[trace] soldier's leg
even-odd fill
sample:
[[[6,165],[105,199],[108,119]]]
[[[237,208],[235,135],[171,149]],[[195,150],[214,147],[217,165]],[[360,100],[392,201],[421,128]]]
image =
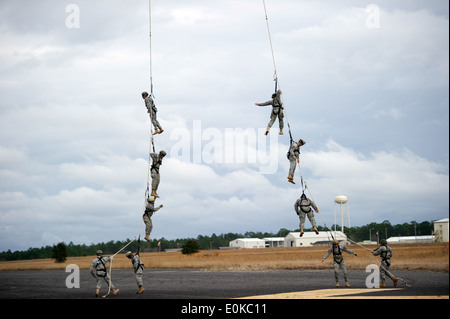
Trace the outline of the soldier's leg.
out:
[[[273,125],[277,117],[277,115],[272,112],[270,116],[270,120],[267,126],[266,135],[267,135],[270,129]]]
[[[153,169],[151,174],[152,180],[152,195],[156,197],[159,197],[156,193],[157,190],[160,182],[160,174],[155,172]]]
[[[143,286],[143,274],[142,269],[141,271],[137,271],[136,275],[136,279],[138,287],[139,288]]]
[[[334,261],[333,260],[334,266],[334,274],[336,283],[340,282],[339,281],[339,275],[338,277],[339,267],[340,267],[338,263]]]
[[[162,128],[159,122],[156,117],[155,115],[152,120],[153,125],[155,129],[155,133],[163,131],[162,130]]]
[[[278,115],[279,125],[280,131],[281,133],[284,127],[284,122],[283,117],[284,119],[284,114],[282,110],[281,109]]]
[[[106,282],[109,287],[110,282],[110,278],[108,272],[105,277],[104,278],[104,279]],[[111,280],[111,289],[115,290],[115,287],[113,283],[112,282]]]
[[[300,236],[303,236],[304,232],[304,225],[306,217],[304,212],[300,211],[299,218],[300,216]]]
[[[316,222],[314,217],[314,213],[315,212],[311,211],[307,214],[308,216],[308,218],[316,234],[319,234],[319,231],[318,231]]]
[[[380,287],[385,287],[386,274],[385,269],[385,265],[382,261],[380,268]]]
[[[292,157],[294,156],[290,156],[289,158],[290,164],[289,170],[288,181],[294,184],[296,183],[293,181],[294,177],[294,175],[296,167],[296,160]]]
[[[145,239],[148,241],[150,241],[150,237],[149,236],[151,232],[153,227],[151,219],[146,215],[144,215],[143,218],[144,223],[146,227],[145,230]]]
[[[340,265],[343,272],[345,282],[348,282],[348,273],[345,261],[346,260],[342,260]]]
[[[312,211],[307,214],[308,216],[308,218],[310,222],[313,227],[317,227],[316,221],[315,220],[313,211]]]
[[[97,274],[96,279],[97,283],[96,285],[96,289],[99,290],[101,288],[102,284],[103,277],[99,277]]]

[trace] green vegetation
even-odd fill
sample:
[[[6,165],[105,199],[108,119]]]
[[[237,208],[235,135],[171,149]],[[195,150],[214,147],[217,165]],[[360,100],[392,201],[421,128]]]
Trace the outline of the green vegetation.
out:
[[[195,240],[190,240],[186,242],[182,249],[182,253],[186,255],[190,255],[196,253],[200,251],[200,247],[197,241]]]
[[[141,240],[135,241],[128,246],[127,250],[137,251],[146,252],[156,251],[174,248],[182,248],[191,240],[195,240],[198,244],[200,250],[215,249],[222,247],[228,247],[230,241],[239,238],[285,237],[291,231],[295,232],[300,230],[290,230],[283,228],[276,233],[263,232],[247,232],[243,234],[235,233],[229,233],[217,235],[213,233],[211,236],[199,235],[195,238],[175,239],[170,240],[165,238],[153,239],[151,243]],[[402,224],[392,225],[387,220],[380,223],[373,223],[360,227],[345,228],[344,233],[351,239],[358,242],[369,239],[369,234],[372,236],[371,240],[376,241],[380,239],[398,236],[431,235],[433,230],[433,223],[426,221],[419,223],[414,221]],[[72,243],[66,244],[68,257],[94,256],[97,250],[101,249],[106,255],[116,253],[132,239],[127,239],[122,241],[111,241],[104,243],[85,245],[86,244],[79,245]],[[39,248],[30,248],[25,251],[8,251],[0,253],[0,261],[37,259],[48,258],[54,258],[52,253],[55,246],[46,246]],[[318,226],[318,231],[326,231],[326,227]],[[336,229],[341,230],[340,226],[336,225]],[[334,231],[334,225],[330,226]]]
[[[65,262],[67,257],[68,257],[68,252],[67,247],[64,242],[60,243],[59,243],[53,247],[52,251],[52,255],[51,258],[56,260],[54,261],[58,263],[63,263]]]

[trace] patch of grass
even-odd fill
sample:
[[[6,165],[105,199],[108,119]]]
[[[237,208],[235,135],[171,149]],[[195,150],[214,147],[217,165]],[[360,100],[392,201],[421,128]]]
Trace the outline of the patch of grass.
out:
[[[315,246],[313,247],[265,248],[257,249],[204,250],[194,254],[184,256],[180,251],[173,252],[164,252],[144,253],[140,254],[141,259],[147,269],[165,269],[188,268],[214,271],[227,270],[264,270],[287,269],[330,269],[332,265],[332,255],[322,264],[321,260],[330,246]],[[391,270],[416,270],[449,272],[449,243],[417,243],[415,244],[392,244],[393,254]],[[68,257],[65,263],[58,264],[51,259],[44,259],[0,262],[0,270],[65,269],[68,264],[75,264],[82,269],[88,269],[95,256],[85,257]],[[347,247],[357,253],[358,257],[344,253],[344,258],[349,269],[364,269],[370,264],[380,264],[380,258],[374,256],[368,251],[357,245],[348,245]],[[123,254],[119,254],[113,258],[112,268],[131,269],[131,261]],[[366,245],[368,249],[375,249],[378,245]]]

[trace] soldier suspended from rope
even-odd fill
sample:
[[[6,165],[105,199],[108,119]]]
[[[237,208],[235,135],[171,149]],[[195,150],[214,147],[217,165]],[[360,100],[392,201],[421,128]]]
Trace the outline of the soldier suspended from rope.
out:
[[[256,106],[265,106],[272,105],[272,111],[270,116],[270,120],[267,127],[265,135],[268,135],[270,129],[273,125],[277,118],[278,118],[279,122],[280,135],[283,135],[284,121],[283,105],[281,99],[282,90],[277,90],[276,93],[272,94],[272,99],[262,103],[255,103]]]
[[[147,199],[148,202],[145,208],[145,211],[143,215],[143,220],[146,227],[145,230],[145,235],[144,239],[148,241],[149,242],[151,241],[150,234],[153,228],[153,226],[151,218],[153,214],[161,208],[164,206],[162,205],[161,205],[155,208],[155,197],[151,196]]]
[[[303,193],[299,199],[295,202],[294,209],[300,219],[300,237],[302,237],[304,233],[304,225],[306,217],[307,216],[316,234],[318,235],[319,233],[316,222],[314,216],[313,210],[310,208],[312,207],[316,213],[320,213],[319,212],[318,208],[314,201],[311,200]]]
[[[153,98],[146,92],[142,92],[142,97],[145,101],[145,104],[150,117],[151,122],[155,130],[153,134],[160,134],[164,131],[161,126],[158,120],[157,119],[157,109],[154,102]]]
[[[289,150],[287,154],[287,157],[290,162],[290,164],[289,173],[287,178],[289,183],[295,184],[294,179],[294,175],[297,164],[298,163],[299,165],[300,147],[306,144],[306,142],[302,139],[301,139],[297,142],[295,142],[291,140],[291,145]]]
[[[159,154],[155,153],[151,153],[150,156],[152,160],[151,170],[152,186],[151,196],[155,196],[153,197],[159,198],[159,195],[157,194],[157,190],[159,186],[160,182],[160,175],[159,170],[162,163],[163,158],[166,156],[166,152],[164,150],[160,150]]]

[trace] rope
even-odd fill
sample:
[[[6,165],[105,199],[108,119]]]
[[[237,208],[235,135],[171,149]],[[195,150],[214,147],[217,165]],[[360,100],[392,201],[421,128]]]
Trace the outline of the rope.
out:
[[[153,96],[153,92],[152,75],[152,44],[151,37],[152,33],[151,24],[151,0],[149,0],[149,47],[150,65],[150,94],[152,98]]]
[[[281,91],[281,86],[278,78],[276,65],[275,58],[272,41],[270,29],[268,16],[266,7],[265,0],[263,0],[263,3],[265,15],[267,29],[271,52],[273,62],[274,72],[275,90],[275,94],[277,93],[277,89]],[[282,97],[280,96],[282,107],[283,105],[282,110],[284,110],[284,114],[286,119],[286,121],[288,128],[291,141],[289,148],[292,144],[293,139],[290,125],[287,114],[286,109],[282,100]]]
[[[114,256],[115,256],[137,239],[138,236],[137,236],[119,250],[114,254],[110,257],[109,273],[109,277],[108,292],[104,295],[101,297],[105,298],[109,295],[111,290],[112,274],[112,263]]]
[[[380,267],[384,269],[386,273],[392,277],[396,278],[403,282],[407,287],[411,287],[404,279],[395,276],[380,263]],[[372,253],[373,251],[370,249],[348,238],[347,239],[347,240],[353,243],[370,252],[373,257],[377,259]]]

